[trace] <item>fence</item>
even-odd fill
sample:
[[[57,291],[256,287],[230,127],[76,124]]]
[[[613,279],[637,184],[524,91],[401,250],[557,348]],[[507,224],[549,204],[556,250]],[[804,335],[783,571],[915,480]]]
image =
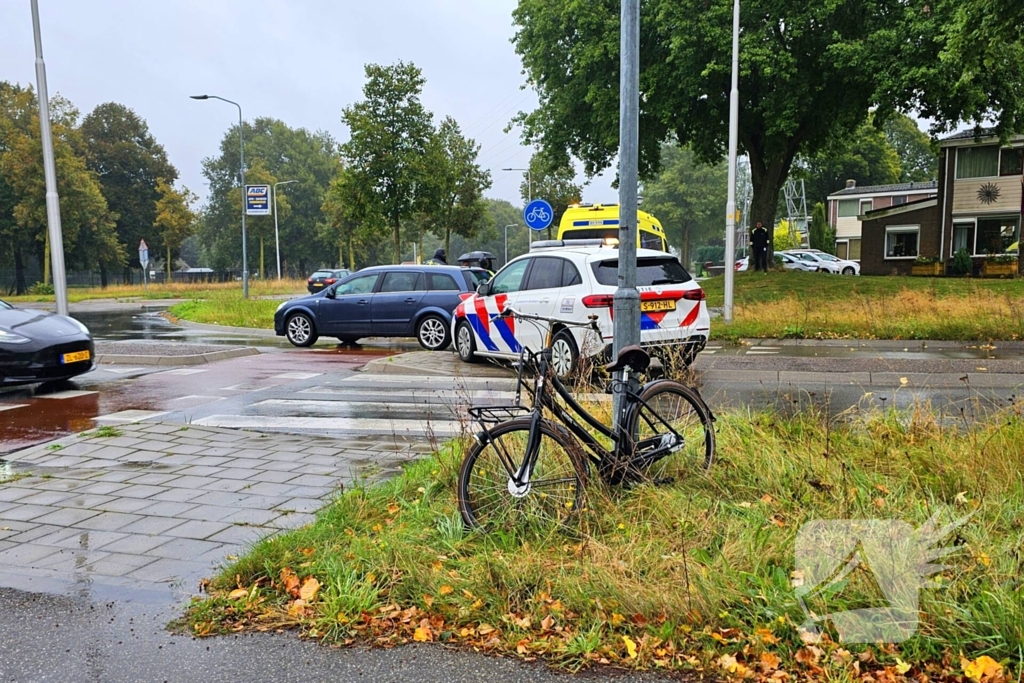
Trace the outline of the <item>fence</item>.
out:
[[[242,273],[233,271],[219,271],[206,273],[172,272],[171,283],[206,283],[229,282],[240,278]],[[98,270],[68,271],[66,275],[68,287],[100,287],[103,281]],[[142,285],[143,279],[142,269],[133,269],[126,273],[121,268],[107,273],[107,286],[128,285]],[[14,269],[0,269],[0,295],[10,295],[16,292],[16,273]],[[36,264],[23,269],[26,287],[31,288],[33,284],[43,281],[42,272]],[[150,283],[159,284],[166,282],[166,271],[151,271]]]

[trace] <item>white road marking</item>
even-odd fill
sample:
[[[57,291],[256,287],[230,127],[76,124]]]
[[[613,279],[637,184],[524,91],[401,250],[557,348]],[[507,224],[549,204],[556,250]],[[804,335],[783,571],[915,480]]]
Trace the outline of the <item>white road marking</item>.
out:
[[[209,426],[229,428],[250,428],[314,431],[321,433],[359,435],[390,436],[424,438],[430,435],[442,438],[454,437],[461,434],[462,428],[458,422],[402,419],[389,420],[384,419],[323,417],[241,416],[237,415],[214,415],[192,422],[197,426]]]
[[[115,374],[127,374],[135,372],[140,372],[144,370],[141,368],[126,368],[118,367],[116,368],[112,367],[102,366],[98,369],[101,371],[107,372]]]
[[[126,423],[135,423],[161,416],[167,414],[167,411],[128,410],[118,412],[93,418],[95,422]]]
[[[61,400],[72,399],[92,395],[99,394],[95,391],[70,390],[66,391],[58,392],[47,394],[38,395],[34,398],[45,399],[54,399]]]
[[[273,376],[272,378],[279,379],[306,380],[318,377],[324,373],[289,372]]]
[[[0,404],[0,412],[20,408],[27,407],[28,404]]]
[[[157,373],[161,375],[187,376],[207,372],[209,369],[197,368],[180,368]]]

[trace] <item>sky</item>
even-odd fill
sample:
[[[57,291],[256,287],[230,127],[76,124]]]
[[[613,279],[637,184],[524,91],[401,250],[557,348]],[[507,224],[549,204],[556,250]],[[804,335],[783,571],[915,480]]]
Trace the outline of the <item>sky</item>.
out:
[[[518,111],[530,111],[537,105],[533,90],[525,90],[521,64],[510,41],[514,31],[510,17],[517,0],[277,0],[40,0],[40,21],[49,92],[69,98],[84,115],[108,100],[123,103],[144,118],[178,170],[181,182],[204,198],[207,191],[201,172],[201,160],[216,153],[227,127],[237,122],[237,108],[223,102],[190,100],[192,94],[215,94],[240,103],[247,121],[263,115],[278,118],[293,127],[327,131],[340,142],[349,136],[340,119],[342,108],[361,99],[365,63],[414,62],[427,78],[422,99],[437,121],[450,114],[481,147],[479,163],[491,172],[493,185],[486,195],[522,204],[519,189],[523,174],[500,169],[527,166],[532,150],[522,145],[518,129],[506,134],[504,129]],[[36,86],[30,0],[0,0],[0,79]],[[583,189],[585,202],[616,202],[608,172]]]

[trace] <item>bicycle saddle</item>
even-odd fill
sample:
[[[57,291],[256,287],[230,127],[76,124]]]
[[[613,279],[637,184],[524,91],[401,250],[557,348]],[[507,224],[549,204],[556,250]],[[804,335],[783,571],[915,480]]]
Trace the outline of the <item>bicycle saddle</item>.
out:
[[[621,371],[628,366],[632,371],[641,373],[647,370],[651,362],[650,355],[640,347],[636,345],[632,345],[621,349],[615,362],[606,365],[605,369],[610,373]]]

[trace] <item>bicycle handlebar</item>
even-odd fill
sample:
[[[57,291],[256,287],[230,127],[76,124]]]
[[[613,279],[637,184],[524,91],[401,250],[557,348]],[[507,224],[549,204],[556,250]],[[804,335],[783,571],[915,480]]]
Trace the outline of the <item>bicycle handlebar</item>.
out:
[[[600,329],[597,323],[597,316],[593,315],[589,316],[588,322],[571,321],[560,319],[523,313],[512,307],[507,307],[498,317],[513,317],[523,320],[531,320],[553,324],[560,324],[568,326],[583,327],[588,327],[596,332],[600,333]]]

